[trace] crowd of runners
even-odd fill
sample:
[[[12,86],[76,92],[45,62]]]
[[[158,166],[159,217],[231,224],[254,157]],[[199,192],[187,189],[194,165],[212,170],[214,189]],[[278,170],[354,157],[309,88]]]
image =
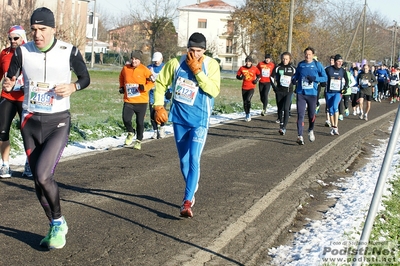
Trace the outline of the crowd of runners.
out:
[[[304,145],[303,131],[306,113],[308,118],[307,134],[310,142],[315,141],[314,126],[316,116],[320,111],[320,100],[324,99],[326,104],[325,113],[326,117],[325,124],[331,135],[339,135],[339,121],[350,115],[357,116],[363,120],[368,121],[372,101],[381,102],[392,104],[398,102],[400,98],[398,87],[400,68],[396,65],[389,67],[383,64],[379,65],[369,65],[366,61],[362,64],[345,62],[340,54],[332,55],[330,59],[330,65],[325,67],[319,62],[312,47],[307,47],[304,51],[304,59],[295,67],[292,62],[292,55],[288,52],[282,53],[280,57],[281,62],[275,65],[272,61],[270,54],[265,54],[265,60],[255,65],[252,57],[248,56],[245,60],[245,65],[241,66],[237,72],[236,78],[242,81],[242,97],[246,123],[251,121],[251,104],[255,89],[258,85],[260,97],[263,107],[261,111],[261,117],[267,113],[268,95],[272,86],[275,96],[278,117],[276,122],[280,124],[278,133],[285,136],[292,103],[295,98],[297,114],[297,138],[296,142],[300,145]]]

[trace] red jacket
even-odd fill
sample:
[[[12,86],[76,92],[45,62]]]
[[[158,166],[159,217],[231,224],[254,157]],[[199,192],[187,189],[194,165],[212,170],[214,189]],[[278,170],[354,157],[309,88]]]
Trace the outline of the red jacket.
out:
[[[244,66],[240,67],[237,73],[237,76],[241,76],[242,74],[243,78],[242,89],[245,90],[250,90],[255,88],[256,86],[256,84],[252,84],[254,83],[252,82],[258,78],[256,77],[260,75],[260,72],[258,68],[254,66],[252,66],[249,68],[245,67],[247,66]]]
[[[0,65],[1,63],[0,71],[1,77],[0,79],[3,79],[4,75],[8,70],[11,60],[15,50],[10,47],[3,49],[0,54]],[[24,94],[23,90],[19,90],[21,91],[12,91],[8,93],[4,91],[1,92],[1,97],[3,97],[13,101],[20,101],[22,102],[24,98]]]
[[[272,73],[275,66],[275,64],[271,62],[267,63],[264,61],[262,61],[258,63],[257,68],[260,70],[261,76],[260,82],[263,83],[269,83],[271,82],[270,77]]]

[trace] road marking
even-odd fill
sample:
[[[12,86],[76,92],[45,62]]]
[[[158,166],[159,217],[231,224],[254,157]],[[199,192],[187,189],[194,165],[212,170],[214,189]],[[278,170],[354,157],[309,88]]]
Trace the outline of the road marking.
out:
[[[302,175],[307,172],[310,166],[316,162],[318,158],[326,154],[334,147],[341,142],[341,139],[347,137],[351,134],[375,123],[396,112],[398,110],[394,110],[382,116],[360,125],[342,135],[338,138],[336,138],[304,162],[269,192],[266,194],[247,211],[235,222],[231,224],[208,246],[194,254],[192,260],[183,264],[183,265],[192,266],[197,265],[201,266],[212,259],[215,254],[220,252],[226,245],[238,235],[245,230],[248,224],[252,222],[264,211],[289,187]]]

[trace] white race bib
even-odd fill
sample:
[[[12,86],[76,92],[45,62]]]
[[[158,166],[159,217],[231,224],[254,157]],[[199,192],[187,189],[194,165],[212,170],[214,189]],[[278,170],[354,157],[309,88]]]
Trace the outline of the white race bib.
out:
[[[336,79],[332,78],[330,81],[330,90],[333,91],[340,91],[341,89],[341,81],[340,79]]]
[[[265,77],[270,77],[270,69],[268,68],[263,68],[262,71],[262,76]]]
[[[127,94],[127,98],[131,98],[140,96],[139,85],[137,84],[126,84],[125,86]]]
[[[302,89],[312,89],[314,88],[313,83],[314,82],[310,82],[310,84],[307,79],[307,78],[304,77],[302,80]]]
[[[30,81],[29,82],[29,92],[28,111],[32,112],[36,112],[53,113],[53,107],[54,101],[56,97],[56,93],[54,91],[55,84],[40,82]]]
[[[175,88],[174,93],[174,99],[179,102],[192,106],[193,105],[199,89],[198,85],[194,82],[190,80],[180,77],[178,77]]]
[[[280,78],[280,82],[281,86],[285,87],[289,87],[291,83],[291,78],[293,77],[285,75],[281,75]]]

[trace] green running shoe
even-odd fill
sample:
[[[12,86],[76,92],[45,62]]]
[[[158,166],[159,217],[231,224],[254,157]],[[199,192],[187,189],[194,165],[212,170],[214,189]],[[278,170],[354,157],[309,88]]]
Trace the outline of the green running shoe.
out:
[[[133,148],[137,150],[141,150],[141,141],[140,140],[136,140],[135,144],[134,144]]]
[[[68,227],[66,222],[64,218],[62,219],[65,221],[61,222],[57,221],[53,221],[50,225],[49,231],[45,238],[41,239],[40,246],[49,248],[50,249],[60,249],[64,247],[66,243],[66,237],[65,237],[68,231]]]
[[[125,145],[126,146],[127,146],[131,145],[135,136],[136,135],[132,132],[128,132],[128,134],[126,138],[124,143]]]

